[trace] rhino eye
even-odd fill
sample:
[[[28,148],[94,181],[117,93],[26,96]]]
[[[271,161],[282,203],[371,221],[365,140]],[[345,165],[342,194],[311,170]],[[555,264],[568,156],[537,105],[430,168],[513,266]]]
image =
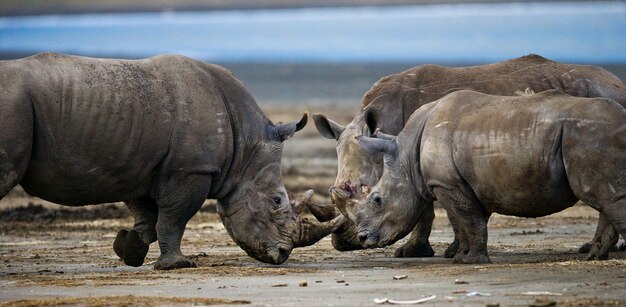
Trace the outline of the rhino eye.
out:
[[[379,206],[382,205],[382,200],[380,196],[376,196],[373,198],[373,202],[377,205]]]
[[[280,197],[274,197],[274,198],[273,200],[276,205],[277,205],[281,204],[282,200]]]

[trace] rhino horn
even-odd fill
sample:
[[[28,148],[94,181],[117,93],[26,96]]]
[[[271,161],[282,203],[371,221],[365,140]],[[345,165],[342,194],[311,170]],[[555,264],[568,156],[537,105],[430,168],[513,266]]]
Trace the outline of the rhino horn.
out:
[[[331,198],[334,204],[339,210],[343,215],[354,221],[355,219],[354,215],[352,214],[348,207],[353,204],[353,200],[350,197],[350,193],[344,190],[334,186],[330,188]]]
[[[346,222],[336,231],[332,235],[332,244],[335,249],[339,251],[350,251],[363,249],[363,248],[359,241],[357,236],[358,232],[357,225],[350,220],[346,220]]]
[[[292,201],[292,206],[295,213],[299,215],[303,212],[304,208],[307,208],[310,213],[320,222],[326,222],[331,220],[341,214],[335,206],[328,204],[324,205],[315,203],[310,200],[315,192],[311,189],[305,192],[294,197],[289,196]]]
[[[370,154],[376,154],[381,152],[387,154],[394,155],[397,150],[397,143],[395,142],[395,138],[387,139],[389,138],[374,138],[361,135],[356,137],[360,145],[364,150]]]
[[[341,215],[327,222],[319,222],[314,220],[310,220],[305,218],[300,219],[300,229],[299,236],[294,241],[294,247],[303,247],[311,245],[317,242],[326,236],[332,233],[340,228],[346,221],[344,216]]]

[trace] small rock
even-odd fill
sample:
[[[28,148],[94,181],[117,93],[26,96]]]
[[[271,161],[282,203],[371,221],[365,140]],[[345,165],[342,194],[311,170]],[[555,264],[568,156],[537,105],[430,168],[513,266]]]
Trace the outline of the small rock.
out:
[[[487,302],[486,307],[500,307],[500,304],[496,302],[492,302],[494,303],[488,303]]]
[[[337,283],[345,283],[345,280],[344,280],[338,279],[340,280],[336,280]]]
[[[457,279],[455,279],[454,284],[469,284],[469,282],[463,280]]]
[[[270,286],[272,287],[286,287],[289,285],[286,283],[282,283],[280,284],[274,284]]]
[[[541,307],[556,306],[556,301],[552,300],[553,299],[542,298],[538,298],[532,303],[528,305],[531,307]]]
[[[307,281],[300,281],[299,284],[300,287],[304,287],[308,286],[308,285]]]
[[[320,280],[316,280],[315,283],[322,283],[322,281]]]
[[[396,280],[406,279],[408,276],[406,275],[397,275],[399,276],[394,276],[393,279]]]

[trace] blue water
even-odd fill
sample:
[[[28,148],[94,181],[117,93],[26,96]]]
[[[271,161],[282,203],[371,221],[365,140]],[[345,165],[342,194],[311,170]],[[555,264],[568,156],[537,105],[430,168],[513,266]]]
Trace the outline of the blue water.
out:
[[[559,61],[597,63],[626,63],[626,2],[560,2],[556,3],[520,3],[441,5],[394,7],[338,8],[232,11],[65,15],[0,18],[0,52],[21,54],[45,51],[117,57],[142,57],[164,53],[177,53],[215,62],[242,61],[279,62],[400,62],[490,62],[511,58],[530,53],[536,53]]]

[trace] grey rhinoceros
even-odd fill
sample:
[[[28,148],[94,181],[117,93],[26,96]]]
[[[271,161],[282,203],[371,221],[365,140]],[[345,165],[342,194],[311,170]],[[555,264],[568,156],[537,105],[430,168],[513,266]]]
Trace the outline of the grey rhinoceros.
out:
[[[228,233],[247,254],[261,261],[277,264],[284,262],[294,247],[312,244],[337,228],[338,220],[320,224],[300,219],[293,211],[281,178],[280,165],[283,142],[306,124],[307,116],[287,124],[273,124],[264,114],[242,84],[227,69],[181,56],[166,55],[140,60],[97,59],[49,53],[45,53],[21,59],[0,62],[0,181],[0,199],[15,185],[21,184],[27,193],[56,203],[73,206],[119,201],[124,201],[134,215],[134,230],[119,232],[114,245],[115,250],[126,264],[137,266],[142,264],[150,243],[158,241],[162,253],[155,265],[155,269],[170,269],[194,266],[193,262],[181,253],[180,244],[186,224],[208,198],[217,199],[219,214]]]
[[[337,140],[338,174],[334,185],[331,189],[331,199],[336,206],[350,198],[354,199],[363,192],[361,188],[373,186],[379,179],[382,173],[382,156],[378,154],[370,154],[362,150],[354,138],[362,134],[369,135],[377,128],[386,133],[395,135],[400,132],[413,112],[424,104],[434,101],[452,92],[465,89],[496,95],[517,95],[554,89],[559,89],[570,95],[582,97],[604,97],[613,99],[626,107],[626,87],[616,76],[597,66],[561,64],[536,55],[529,55],[508,61],[486,65],[467,67],[445,67],[433,65],[422,65],[381,79],[363,96],[360,113],[345,127],[319,114],[313,115],[316,127],[323,136]],[[394,252],[397,257],[409,257],[432,256],[434,253],[428,240],[431,230],[434,214],[433,208],[424,209],[417,224],[408,241]],[[361,248],[356,239],[356,232],[354,224],[347,222],[332,236],[336,249],[345,250]],[[458,247],[457,238],[444,253],[445,257],[453,257]],[[375,120],[365,115],[371,110],[377,111],[375,123],[370,130],[366,122]]]
[[[600,212],[599,227],[593,240],[589,259],[606,259],[610,248],[618,241],[619,233],[626,236],[626,110],[613,100],[601,98],[577,98],[554,90],[522,97],[495,96],[469,91],[458,91],[418,109],[409,119],[401,133],[396,137],[376,132],[377,138],[359,136],[359,144],[369,153],[382,153],[384,157],[384,169],[380,180],[363,200],[347,202],[346,210],[357,225],[359,240],[364,247],[380,247],[391,244],[411,231],[422,214],[430,214],[433,200],[438,200],[446,211],[460,240],[460,248],[453,260],[463,263],[490,263],[487,251],[487,221],[492,213],[525,217],[544,216],[566,209],[580,199]]]

